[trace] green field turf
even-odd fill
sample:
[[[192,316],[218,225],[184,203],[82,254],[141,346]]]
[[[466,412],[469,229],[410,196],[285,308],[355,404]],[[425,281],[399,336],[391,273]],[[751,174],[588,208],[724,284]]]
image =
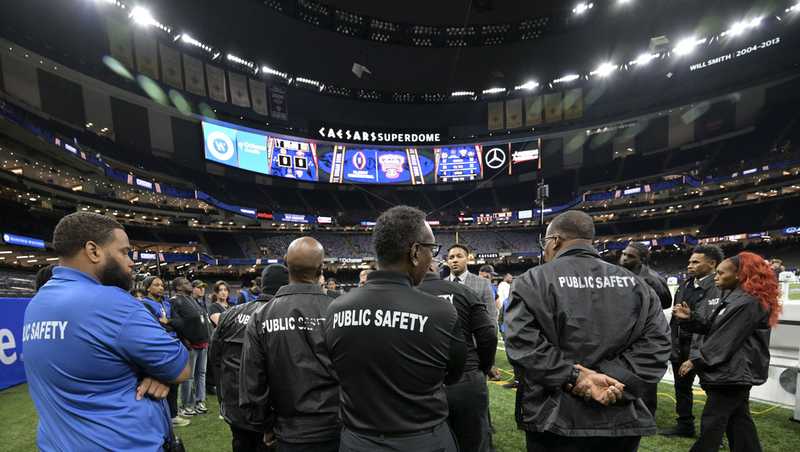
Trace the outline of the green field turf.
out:
[[[0,417],[3,426],[0,430],[0,451],[18,452],[35,450],[35,435],[37,418],[25,384],[0,392]],[[800,424],[789,421],[791,412],[787,409],[753,402],[751,406],[764,451],[781,452],[800,451]],[[192,417],[192,425],[176,430],[184,441],[188,452],[207,451],[217,452],[230,450],[230,432],[225,422],[219,419],[216,400],[212,397],[208,402],[210,411],[206,415]],[[524,450],[524,438],[514,422],[514,391],[502,388],[499,383],[490,383],[492,417],[496,432],[494,438],[498,452],[514,452]],[[641,451],[687,452],[693,442],[688,439],[653,436],[642,439]],[[663,427],[671,425],[674,419],[673,387],[669,384],[661,384],[658,411],[658,424]],[[505,370],[508,376],[510,368],[502,351],[498,351],[497,359],[499,367]],[[700,392],[695,398],[695,412],[699,421],[704,396]]]

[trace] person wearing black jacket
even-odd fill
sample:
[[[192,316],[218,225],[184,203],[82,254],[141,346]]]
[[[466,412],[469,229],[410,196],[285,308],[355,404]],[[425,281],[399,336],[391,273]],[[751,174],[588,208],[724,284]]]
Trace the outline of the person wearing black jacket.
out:
[[[655,292],[640,278],[624,268],[604,262],[592,245],[595,230],[592,218],[584,212],[568,211],[552,220],[543,239],[544,258],[547,263],[531,269],[515,280],[506,316],[506,351],[510,361],[520,371],[520,383],[517,393],[516,417],[519,427],[526,431],[527,451],[636,451],[642,435],[656,434],[655,420],[642,399],[649,386],[658,382],[665,372],[670,351],[669,328]]]
[[[724,258],[724,254],[719,247],[712,245],[702,245],[694,248],[688,262],[687,272],[690,277],[679,287],[675,295],[674,307],[686,303],[691,310],[701,312],[705,318],[712,313],[719,301],[720,293],[714,282],[714,274],[717,266]],[[677,426],[658,433],[667,436],[695,437],[694,416],[692,412],[693,404],[693,384],[696,374],[693,370],[682,377],[678,374],[682,363],[689,359],[693,343],[693,333],[689,330],[681,327],[676,316],[670,319],[672,349],[670,360],[673,371],[677,418]]]
[[[274,429],[279,452],[336,452],[339,448],[340,427],[339,414],[339,384],[334,375],[324,336],[323,326],[325,313],[331,301],[317,282],[323,267],[324,249],[318,241],[310,237],[302,237],[292,242],[287,249],[286,259],[290,284],[280,288],[268,305],[255,313],[246,330],[242,353],[242,365],[240,375],[240,407],[270,406],[275,415]]]
[[[707,397],[701,420],[701,433],[690,452],[716,452],[726,432],[731,452],[758,452],[762,450],[749,408],[749,394],[752,386],[762,384],[767,380],[770,360],[769,347],[771,328],[777,324],[781,311],[778,284],[767,262],[759,256],[749,252],[743,252],[723,261],[716,269],[715,283],[722,293],[720,300],[710,317],[694,311],[685,303],[676,306],[672,311],[681,326],[701,335],[698,345],[692,349],[689,360],[683,363],[679,371],[683,377],[693,370],[697,372]]]
[[[631,242],[623,251],[620,258],[620,265],[626,268],[642,278],[658,295],[662,309],[669,309],[672,305],[672,296],[667,284],[666,279],[654,271],[647,265],[650,257],[650,250],[646,245],[636,242]],[[644,401],[653,416],[656,416],[658,401],[658,390],[657,383],[653,383],[649,388],[644,397]]]
[[[669,309],[672,305],[672,297],[665,278],[654,271],[648,264],[650,256],[650,252],[647,246],[637,242],[631,242],[623,251],[620,258],[620,265],[626,268],[646,281],[648,285],[654,289],[659,298],[662,309]]]
[[[460,452],[485,452],[491,450],[492,439],[488,416],[489,401],[486,377],[493,365],[497,344],[496,324],[489,315],[487,307],[473,291],[461,284],[441,279],[438,273],[438,267],[432,265],[419,287],[422,291],[446,300],[452,304],[456,309],[467,349],[465,364],[462,377],[458,382],[448,385],[446,389],[449,411],[448,422],[456,438]]]
[[[207,354],[208,343],[211,335],[211,324],[206,312],[192,297],[192,284],[186,277],[178,277],[173,280],[172,284],[177,293],[170,301],[172,306],[171,313],[171,324],[177,333],[179,338],[184,341],[190,351],[189,362],[192,368],[191,377],[180,385],[182,409],[178,412],[184,417],[208,413],[205,401]]]
[[[341,416],[343,425],[340,452],[378,451],[453,452],[458,449],[446,420],[449,412],[444,384],[453,384],[461,378],[465,358],[466,348],[456,309],[449,302],[423,292],[415,288],[423,279],[440,247],[437,243],[422,211],[408,206],[396,206],[382,213],[377,220],[372,237],[379,270],[369,273],[366,284],[334,300],[329,307],[325,323],[325,338],[341,387]]]
[[[267,305],[279,288],[288,284],[288,270],[284,265],[272,264],[264,268],[261,277],[262,292],[255,301],[234,306],[221,315],[218,326],[213,334],[209,351],[209,365],[219,377],[219,386],[220,412],[224,420],[228,423],[232,433],[232,448],[234,452],[264,451],[269,450],[266,445],[264,439],[271,440],[273,419],[267,405],[240,407],[240,375],[242,364],[242,351],[246,328],[255,314]]]

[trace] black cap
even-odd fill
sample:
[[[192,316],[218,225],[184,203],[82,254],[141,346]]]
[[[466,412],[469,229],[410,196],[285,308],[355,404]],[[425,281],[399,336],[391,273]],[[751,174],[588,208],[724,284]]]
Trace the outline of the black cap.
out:
[[[479,270],[479,273],[489,273],[493,276],[498,276],[497,273],[496,274],[492,265],[487,264],[482,266],[481,266]]]
[[[276,293],[279,288],[289,283],[288,276],[288,269],[286,266],[279,264],[270,264],[262,270],[261,281],[261,289],[264,294],[273,295]]]
[[[197,279],[192,281],[192,287],[195,288],[205,288],[208,286],[207,285],[204,281]]]

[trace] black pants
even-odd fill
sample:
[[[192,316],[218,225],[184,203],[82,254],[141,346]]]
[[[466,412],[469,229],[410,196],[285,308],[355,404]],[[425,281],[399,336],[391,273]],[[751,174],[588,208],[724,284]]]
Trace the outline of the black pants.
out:
[[[435,428],[417,433],[398,436],[368,435],[354,432],[346,428],[342,430],[339,452],[458,452],[454,438],[447,423],[444,422]]]
[[[693,405],[693,383],[697,372],[693,370],[683,377],[679,377],[679,369],[683,362],[671,362],[672,366],[674,378],[674,384],[676,404],[677,422],[679,427],[691,428],[694,431],[694,416],[692,411]]]
[[[269,448],[264,444],[263,439],[264,433],[238,428],[232,425],[229,425],[232,435],[232,452],[266,452],[275,451],[274,447]]]
[[[645,394],[641,397],[654,419],[656,418],[658,395],[657,396],[658,388],[658,384],[648,384],[645,389]]]
[[[278,440],[277,444],[277,452],[338,452],[340,440],[338,437],[334,439],[325,442],[307,443],[289,443]]]
[[[488,414],[489,405],[488,392],[485,375],[480,371],[467,372],[458,383],[448,386],[446,390],[449,407],[449,416],[448,421],[458,444],[460,452],[488,452],[491,448],[491,433]]]
[[[640,437],[566,437],[547,432],[526,432],[527,452],[634,452],[638,450]]]
[[[177,417],[178,411],[177,401],[178,397],[179,385],[175,384],[176,385],[170,385],[167,400],[169,407],[170,413],[170,417],[173,418]]]
[[[705,387],[707,398],[701,420],[701,431],[700,436],[692,447],[690,452],[717,452],[723,437],[727,432],[730,452],[758,452],[762,450],[755,425],[750,414],[749,401],[750,386],[718,386],[716,387]]]

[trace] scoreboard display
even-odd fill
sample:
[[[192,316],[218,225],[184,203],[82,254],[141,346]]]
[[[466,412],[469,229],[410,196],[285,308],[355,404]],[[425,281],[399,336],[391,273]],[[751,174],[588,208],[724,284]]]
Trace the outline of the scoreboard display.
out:
[[[322,143],[294,137],[274,135],[258,130],[214,120],[203,120],[202,125],[205,159],[215,163],[271,176],[313,182],[320,181],[332,183],[401,185],[415,185],[477,181],[483,178],[482,145],[460,145],[441,147],[380,147],[361,145]]]
[[[269,137],[270,165],[269,175],[306,181],[317,181],[318,177],[317,170],[317,164],[315,151],[316,147],[314,143],[294,141],[276,137]]]
[[[483,170],[482,165],[482,147],[479,145],[469,145],[465,146],[457,146],[434,148],[434,152],[436,159],[436,183],[442,183],[474,181],[482,179]]]
[[[316,154],[316,144],[309,141],[293,140],[266,134],[260,131],[225,123],[203,121],[202,126],[204,137],[205,158],[216,163],[266,175],[314,182],[318,180],[318,166]]]
[[[335,145],[328,150],[320,152],[320,163],[321,175],[331,183],[376,184],[394,184],[417,185],[433,182],[434,161],[430,152],[413,148],[399,149],[383,149],[344,145]]]
[[[480,224],[489,224],[499,222],[509,222],[514,220],[514,213],[510,211],[504,211],[506,212],[483,213],[479,214],[475,216],[475,221]]]

